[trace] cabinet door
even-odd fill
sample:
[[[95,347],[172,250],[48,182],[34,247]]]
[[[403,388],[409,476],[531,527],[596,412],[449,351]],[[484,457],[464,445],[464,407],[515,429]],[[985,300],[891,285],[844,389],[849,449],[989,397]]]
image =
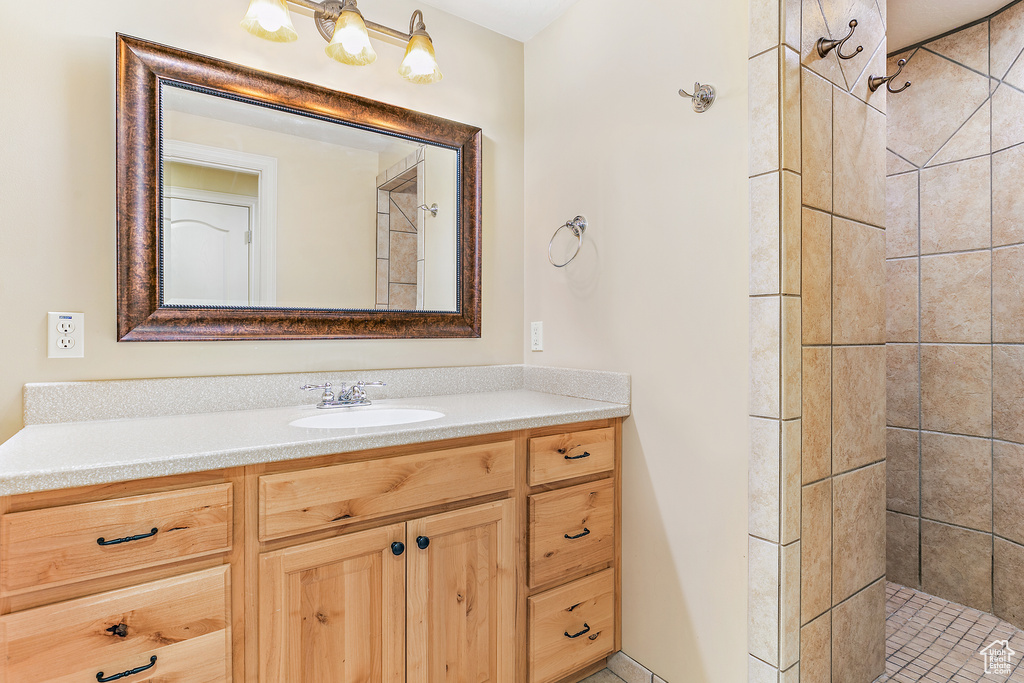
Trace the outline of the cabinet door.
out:
[[[408,683],[513,683],[515,634],[514,509],[512,500],[505,500],[408,522],[408,581],[407,598],[408,618],[407,639]]]
[[[260,559],[259,608],[260,638],[260,680],[266,683],[403,683],[405,663],[405,587],[407,550],[391,544],[404,542],[405,525],[398,524],[263,554]]]

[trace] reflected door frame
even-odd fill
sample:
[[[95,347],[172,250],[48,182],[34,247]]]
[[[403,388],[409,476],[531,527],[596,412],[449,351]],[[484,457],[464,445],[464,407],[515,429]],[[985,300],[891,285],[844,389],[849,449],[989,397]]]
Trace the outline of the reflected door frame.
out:
[[[277,262],[276,254],[278,177],[277,158],[164,138],[162,142],[164,162],[176,162],[234,172],[246,173],[258,176],[258,195],[252,215],[252,232],[249,252],[250,306],[276,306]],[[178,188],[165,188],[165,200],[172,197],[187,198],[196,198],[195,193],[211,195],[216,193]]]

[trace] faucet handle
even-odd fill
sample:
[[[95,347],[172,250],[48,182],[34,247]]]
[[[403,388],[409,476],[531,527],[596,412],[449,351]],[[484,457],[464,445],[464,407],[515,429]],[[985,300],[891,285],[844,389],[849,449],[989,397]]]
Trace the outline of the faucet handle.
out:
[[[356,383],[356,386],[364,387],[367,386],[387,386],[386,382],[381,381],[377,381],[369,382],[360,381]]]
[[[334,400],[335,396],[332,390],[332,385],[330,382],[326,382],[321,385],[315,385],[307,384],[300,387],[301,390],[311,391],[316,390],[323,390],[322,401],[326,402],[330,402]]]

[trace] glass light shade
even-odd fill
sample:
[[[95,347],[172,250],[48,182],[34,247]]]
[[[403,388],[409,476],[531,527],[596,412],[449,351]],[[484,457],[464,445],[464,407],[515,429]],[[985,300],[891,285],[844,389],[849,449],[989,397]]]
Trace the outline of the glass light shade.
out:
[[[443,76],[438,67],[433,46],[428,35],[413,35],[409,42],[404,59],[398,71],[402,77],[414,83],[425,84],[433,83],[441,80]]]
[[[332,39],[325,49],[328,56],[344,64],[359,66],[371,64],[376,60],[377,56],[371,45],[365,24],[359,12],[348,10],[342,12],[336,23]]]
[[[296,40],[298,36],[292,24],[285,0],[251,0],[247,13],[241,24],[243,28],[252,34],[262,38],[276,42],[288,42]]]

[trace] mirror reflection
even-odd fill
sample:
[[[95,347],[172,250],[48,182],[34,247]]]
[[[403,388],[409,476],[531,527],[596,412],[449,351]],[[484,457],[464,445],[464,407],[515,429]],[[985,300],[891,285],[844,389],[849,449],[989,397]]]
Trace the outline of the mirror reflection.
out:
[[[458,311],[458,156],[455,150],[269,108],[165,83],[161,85],[162,144],[161,149],[162,186],[161,289],[163,306],[191,306]]]

